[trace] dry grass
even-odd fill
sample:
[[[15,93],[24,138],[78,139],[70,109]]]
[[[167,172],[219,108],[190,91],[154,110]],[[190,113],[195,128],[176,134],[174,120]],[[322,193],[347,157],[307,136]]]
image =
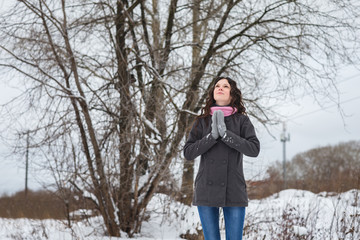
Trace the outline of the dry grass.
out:
[[[93,206],[83,199],[76,197],[75,198],[76,194],[69,192],[68,196],[67,201],[59,197],[59,193],[54,192],[50,191],[40,190],[42,191],[28,191],[26,198],[24,191],[18,192],[11,196],[3,195],[0,199],[0,218],[22,218],[45,219],[67,219],[69,212],[82,208],[89,208]]]

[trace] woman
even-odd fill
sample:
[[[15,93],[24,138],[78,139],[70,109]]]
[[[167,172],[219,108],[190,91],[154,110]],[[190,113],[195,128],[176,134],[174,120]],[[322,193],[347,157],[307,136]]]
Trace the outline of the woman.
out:
[[[205,240],[220,239],[219,222],[219,208],[222,207],[225,221],[226,240],[235,240],[242,239],[243,228],[245,215],[245,208],[248,204],[248,200],[245,181],[243,171],[243,153],[247,156],[254,157],[258,155],[260,148],[260,144],[252,124],[246,114],[241,92],[237,87],[235,81],[227,77],[219,77],[216,81],[214,86],[210,89],[205,106],[202,110],[202,114],[196,119],[184,148],[184,155],[187,160],[192,160],[201,155],[199,170],[195,182],[195,188],[193,200],[193,205],[197,206],[204,233]]]

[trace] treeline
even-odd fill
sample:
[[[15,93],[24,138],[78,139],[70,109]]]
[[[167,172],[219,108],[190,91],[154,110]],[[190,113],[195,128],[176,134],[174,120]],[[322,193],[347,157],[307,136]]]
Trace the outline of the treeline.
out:
[[[278,161],[269,167],[267,171],[267,177],[265,180],[256,182],[249,182],[250,198],[263,198],[279,191],[285,188],[301,189],[310,191],[315,193],[324,192],[343,192],[352,189],[360,189],[360,141],[350,141],[332,146],[326,146],[312,149],[308,151],[295,155],[292,160],[286,163],[286,183],[283,179],[283,163]]]

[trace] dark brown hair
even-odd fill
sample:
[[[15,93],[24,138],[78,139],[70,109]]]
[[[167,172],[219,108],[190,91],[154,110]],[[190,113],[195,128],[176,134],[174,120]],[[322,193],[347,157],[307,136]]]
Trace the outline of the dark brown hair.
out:
[[[237,86],[235,81],[228,77],[218,77],[213,85],[210,89],[207,96],[205,105],[201,110],[201,114],[197,117],[200,118],[204,118],[210,115],[210,108],[215,105],[216,102],[213,96],[213,94],[215,87],[217,83],[218,82],[223,79],[226,79],[230,85],[231,89],[230,93],[231,99],[229,106],[236,108],[238,113],[246,115],[246,109],[244,105],[241,91]]]

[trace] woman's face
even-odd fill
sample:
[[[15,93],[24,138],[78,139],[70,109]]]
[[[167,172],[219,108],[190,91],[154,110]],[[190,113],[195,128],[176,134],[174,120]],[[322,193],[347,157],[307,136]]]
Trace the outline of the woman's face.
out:
[[[216,84],[214,89],[213,96],[215,100],[217,105],[222,106],[229,105],[231,101],[231,94],[230,96],[231,87],[227,79],[220,79]]]

